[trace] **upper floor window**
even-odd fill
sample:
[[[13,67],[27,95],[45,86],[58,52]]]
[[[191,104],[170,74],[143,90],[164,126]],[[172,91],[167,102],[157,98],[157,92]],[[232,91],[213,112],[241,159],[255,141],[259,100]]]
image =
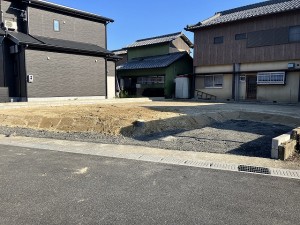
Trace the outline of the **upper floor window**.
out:
[[[204,84],[205,88],[222,88],[223,86],[223,75],[219,75],[219,74],[217,75],[208,75],[204,77]]]
[[[60,24],[59,20],[54,20],[53,23],[53,27],[54,31],[59,32],[60,30]]]
[[[294,27],[290,27],[289,30],[289,41],[292,42],[300,42],[300,26],[292,26]]]
[[[215,37],[214,40],[214,44],[222,44],[224,41],[224,37],[222,36],[218,36],[220,37]]]
[[[242,40],[247,39],[247,33],[239,33],[241,34],[236,34],[235,36],[235,40]]]

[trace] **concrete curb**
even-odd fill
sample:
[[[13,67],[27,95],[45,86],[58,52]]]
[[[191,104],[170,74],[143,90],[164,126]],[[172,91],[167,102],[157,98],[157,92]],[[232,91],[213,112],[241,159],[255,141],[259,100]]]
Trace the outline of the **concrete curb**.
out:
[[[247,161],[245,159],[249,158],[254,160],[256,158],[250,157],[242,157],[230,155],[220,155],[212,153],[190,152],[184,152],[150,148],[138,146],[131,146],[117,145],[82,142],[58,140],[41,138],[22,137],[18,136],[14,137],[5,137],[4,135],[0,135],[0,144],[4,145],[55,151],[72,153],[117,158],[134,160],[175,165],[210,169],[257,174],[277,177],[299,179],[300,181],[300,170],[294,170],[282,168],[275,168],[269,167],[248,165]],[[226,158],[234,158],[239,163],[230,163],[226,162]],[[273,162],[273,160],[265,159],[261,159],[263,163],[260,164],[262,165],[266,162]],[[224,161],[212,160],[215,158],[220,158],[224,157]]]

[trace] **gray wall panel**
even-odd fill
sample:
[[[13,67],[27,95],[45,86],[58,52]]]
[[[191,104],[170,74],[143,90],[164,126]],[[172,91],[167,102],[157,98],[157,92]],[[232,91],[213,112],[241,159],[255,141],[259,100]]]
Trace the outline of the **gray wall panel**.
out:
[[[116,67],[116,63],[113,61],[107,61],[107,64],[108,76],[113,77],[115,77]]]
[[[66,40],[88,43],[97,45],[101,47],[106,48],[106,43],[105,26],[104,24],[91,21],[61,14],[30,7],[29,10],[29,31],[31,35],[36,35]],[[53,28],[53,23],[54,19],[60,21],[60,32],[55,32]]]
[[[0,102],[8,102],[9,100],[9,98],[8,87],[0,87]]]
[[[27,74],[33,75],[34,79],[33,83],[27,83],[27,88],[28,98],[55,97],[72,97],[95,96],[106,96],[105,73],[105,61],[103,58],[90,56],[79,55],[60,53],[32,50],[26,49],[26,62]]]

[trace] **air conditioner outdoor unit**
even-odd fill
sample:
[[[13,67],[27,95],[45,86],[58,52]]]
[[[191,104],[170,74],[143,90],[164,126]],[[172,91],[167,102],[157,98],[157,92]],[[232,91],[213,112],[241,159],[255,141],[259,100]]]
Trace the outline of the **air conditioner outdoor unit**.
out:
[[[7,20],[5,20],[4,24],[6,29],[7,28],[9,30],[17,30],[18,29],[17,24],[17,22],[15,21]]]

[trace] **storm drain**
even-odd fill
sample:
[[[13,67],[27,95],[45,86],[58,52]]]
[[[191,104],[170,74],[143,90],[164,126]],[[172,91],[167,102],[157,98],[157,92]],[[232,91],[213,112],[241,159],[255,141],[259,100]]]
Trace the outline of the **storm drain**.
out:
[[[238,171],[243,172],[253,173],[266,174],[271,174],[269,169],[267,168],[261,167],[249,166],[243,165],[239,165],[238,167]]]

